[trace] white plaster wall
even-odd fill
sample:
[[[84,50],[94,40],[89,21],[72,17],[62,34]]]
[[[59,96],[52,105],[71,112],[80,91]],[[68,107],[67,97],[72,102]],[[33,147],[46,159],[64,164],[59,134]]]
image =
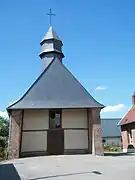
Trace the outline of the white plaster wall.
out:
[[[48,129],[49,127],[49,114],[48,110],[26,110],[24,111],[23,124],[23,130],[35,130]]]
[[[88,131],[86,130],[64,130],[64,149],[88,149]]]
[[[39,130],[48,129],[49,127],[49,114],[48,110],[26,110],[24,111],[23,124],[23,130]],[[36,131],[32,132],[33,131],[29,132],[23,132],[22,137],[22,147],[21,151],[23,152],[28,151],[46,151],[47,149],[47,131]]]
[[[22,148],[21,152],[36,151],[46,151],[47,149],[47,131],[36,131],[34,132],[23,132],[22,137]]]
[[[62,127],[65,128],[87,128],[87,110],[85,109],[64,109],[66,110],[62,110]]]
[[[88,130],[78,129],[78,130],[73,128],[87,128],[87,110],[85,109],[64,109],[66,110],[62,110],[62,127],[65,128],[71,128],[73,129],[68,129],[64,130],[64,149],[88,149]]]

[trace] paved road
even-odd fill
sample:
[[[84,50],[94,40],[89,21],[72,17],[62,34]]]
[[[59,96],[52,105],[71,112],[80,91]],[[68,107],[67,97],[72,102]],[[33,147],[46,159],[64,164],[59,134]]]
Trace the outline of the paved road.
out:
[[[135,178],[135,155],[129,156],[104,157],[88,155],[71,155],[69,156],[49,156],[43,157],[27,158],[10,161],[1,164],[0,167],[0,180],[47,180],[45,179],[52,180],[73,180],[71,179],[78,180],[121,180],[119,179],[126,180],[134,180]]]

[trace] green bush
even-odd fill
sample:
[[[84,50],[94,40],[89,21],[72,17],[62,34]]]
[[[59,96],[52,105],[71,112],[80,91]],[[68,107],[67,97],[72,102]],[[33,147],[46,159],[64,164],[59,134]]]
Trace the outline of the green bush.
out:
[[[107,152],[121,152],[122,150],[121,146],[117,144],[118,145],[116,145],[112,143],[111,145],[106,144],[105,146],[104,144],[104,151]]]
[[[7,159],[7,148],[2,148],[1,146],[0,151],[0,159],[3,160]]]
[[[131,144],[129,144],[128,147],[128,149],[134,149],[134,146]]]
[[[5,118],[1,117],[0,118],[0,160],[5,160],[7,157],[7,149],[8,145],[9,131],[9,120]]]

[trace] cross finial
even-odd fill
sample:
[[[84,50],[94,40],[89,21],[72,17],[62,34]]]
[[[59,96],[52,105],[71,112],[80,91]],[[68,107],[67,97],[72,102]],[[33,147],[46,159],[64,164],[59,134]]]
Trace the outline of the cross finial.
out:
[[[52,13],[52,9],[50,7],[49,11],[50,12],[46,14],[50,17],[50,27],[52,24],[52,16],[56,16],[57,15]]]

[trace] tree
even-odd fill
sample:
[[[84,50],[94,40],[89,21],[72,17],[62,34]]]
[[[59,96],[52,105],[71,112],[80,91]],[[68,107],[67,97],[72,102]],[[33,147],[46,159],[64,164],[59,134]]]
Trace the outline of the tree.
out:
[[[9,120],[3,117],[0,117],[0,147],[5,148],[7,147],[8,140],[9,134]]]
[[[9,120],[5,118],[1,117],[0,118],[0,160],[8,159],[7,158],[7,148],[8,144],[9,132]]]

